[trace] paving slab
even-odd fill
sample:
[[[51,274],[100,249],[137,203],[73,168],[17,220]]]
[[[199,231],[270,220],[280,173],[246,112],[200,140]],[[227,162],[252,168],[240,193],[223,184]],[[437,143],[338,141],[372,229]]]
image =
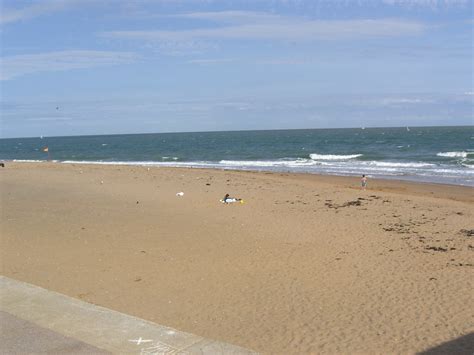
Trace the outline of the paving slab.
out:
[[[0,354],[62,354],[93,355],[112,354],[109,352],[98,348],[77,340],[38,326],[33,323],[23,320],[8,313],[0,311]]]
[[[237,346],[205,338],[151,322],[102,307],[90,304],[37,286],[0,276],[0,310],[6,318],[13,317],[14,321],[12,327],[4,330],[2,326],[2,338],[4,332],[10,336],[16,333],[16,341],[10,337],[5,344],[11,349],[21,345],[22,337],[29,333],[38,339],[32,339],[30,345],[39,347],[36,352],[42,349],[48,349],[48,341],[56,341],[57,347],[51,344],[52,349],[61,349],[61,343],[65,348],[63,353],[68,353],[66,346],[75,347],[80,351],[90,346],[90,353],[98,352],[107,353],[172,354],[257,354],[254,351]],[[4,349],[0,343],[0,353],[12,353]]]

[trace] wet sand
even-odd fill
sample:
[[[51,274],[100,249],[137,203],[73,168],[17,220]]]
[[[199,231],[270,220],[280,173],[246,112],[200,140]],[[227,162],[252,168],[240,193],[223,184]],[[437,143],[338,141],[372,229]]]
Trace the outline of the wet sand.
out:
[[[87,301],[205,337],[232,343],[266,353],[416,353],[466,336],[474,330],[472,315],[473,308],[474,195],[473,188],[370,179],[367,191],[360,191],[358,178],[191,169],[39,163],[9,163],[0,170],[1,204],[1,274]],[[245,203],[224,205],[218,201],[226,193],[245,199]],[[175,196],[182,190],[185,196]]]

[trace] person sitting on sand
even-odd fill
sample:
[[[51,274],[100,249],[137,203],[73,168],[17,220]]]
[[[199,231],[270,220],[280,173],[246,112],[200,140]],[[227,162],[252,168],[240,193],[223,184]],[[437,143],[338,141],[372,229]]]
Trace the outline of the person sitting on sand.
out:
[[[367,184],[367,177],[364,175],[362,175],[361,182],[361,186],[363,190],[366,190]]]

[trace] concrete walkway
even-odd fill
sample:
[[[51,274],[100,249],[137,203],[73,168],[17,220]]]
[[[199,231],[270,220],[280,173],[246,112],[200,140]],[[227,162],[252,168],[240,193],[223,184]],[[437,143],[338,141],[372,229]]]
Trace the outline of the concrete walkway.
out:
[[[229,344],[211,340],[195,335],[183,332],[118,312],[91,304],[29,284],[0,276],[0,353],[22,353],[87,354],[127,353],[136,354],[256,354],[253,351]]]
[[[85,343],[38,326],[33,323],[21,319],[4,312],[0,311],[0,354],[35,354],[39,353],[58,354],[74,354],[78,355],[97,354],[111,354],[108,352],[97,348]]]

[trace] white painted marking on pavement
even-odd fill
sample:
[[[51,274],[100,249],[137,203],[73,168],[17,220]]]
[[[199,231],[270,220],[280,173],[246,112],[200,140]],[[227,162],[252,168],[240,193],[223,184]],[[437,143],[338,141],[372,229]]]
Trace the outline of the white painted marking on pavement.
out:
[[[133,342],[137,344],[137,345],[141,345],[139,344],[147,342],[151,342],[154,340],[148,340],[142,339],[142,337],[137,338],[139,339],[132,339],[127,341],[132,342]]]

